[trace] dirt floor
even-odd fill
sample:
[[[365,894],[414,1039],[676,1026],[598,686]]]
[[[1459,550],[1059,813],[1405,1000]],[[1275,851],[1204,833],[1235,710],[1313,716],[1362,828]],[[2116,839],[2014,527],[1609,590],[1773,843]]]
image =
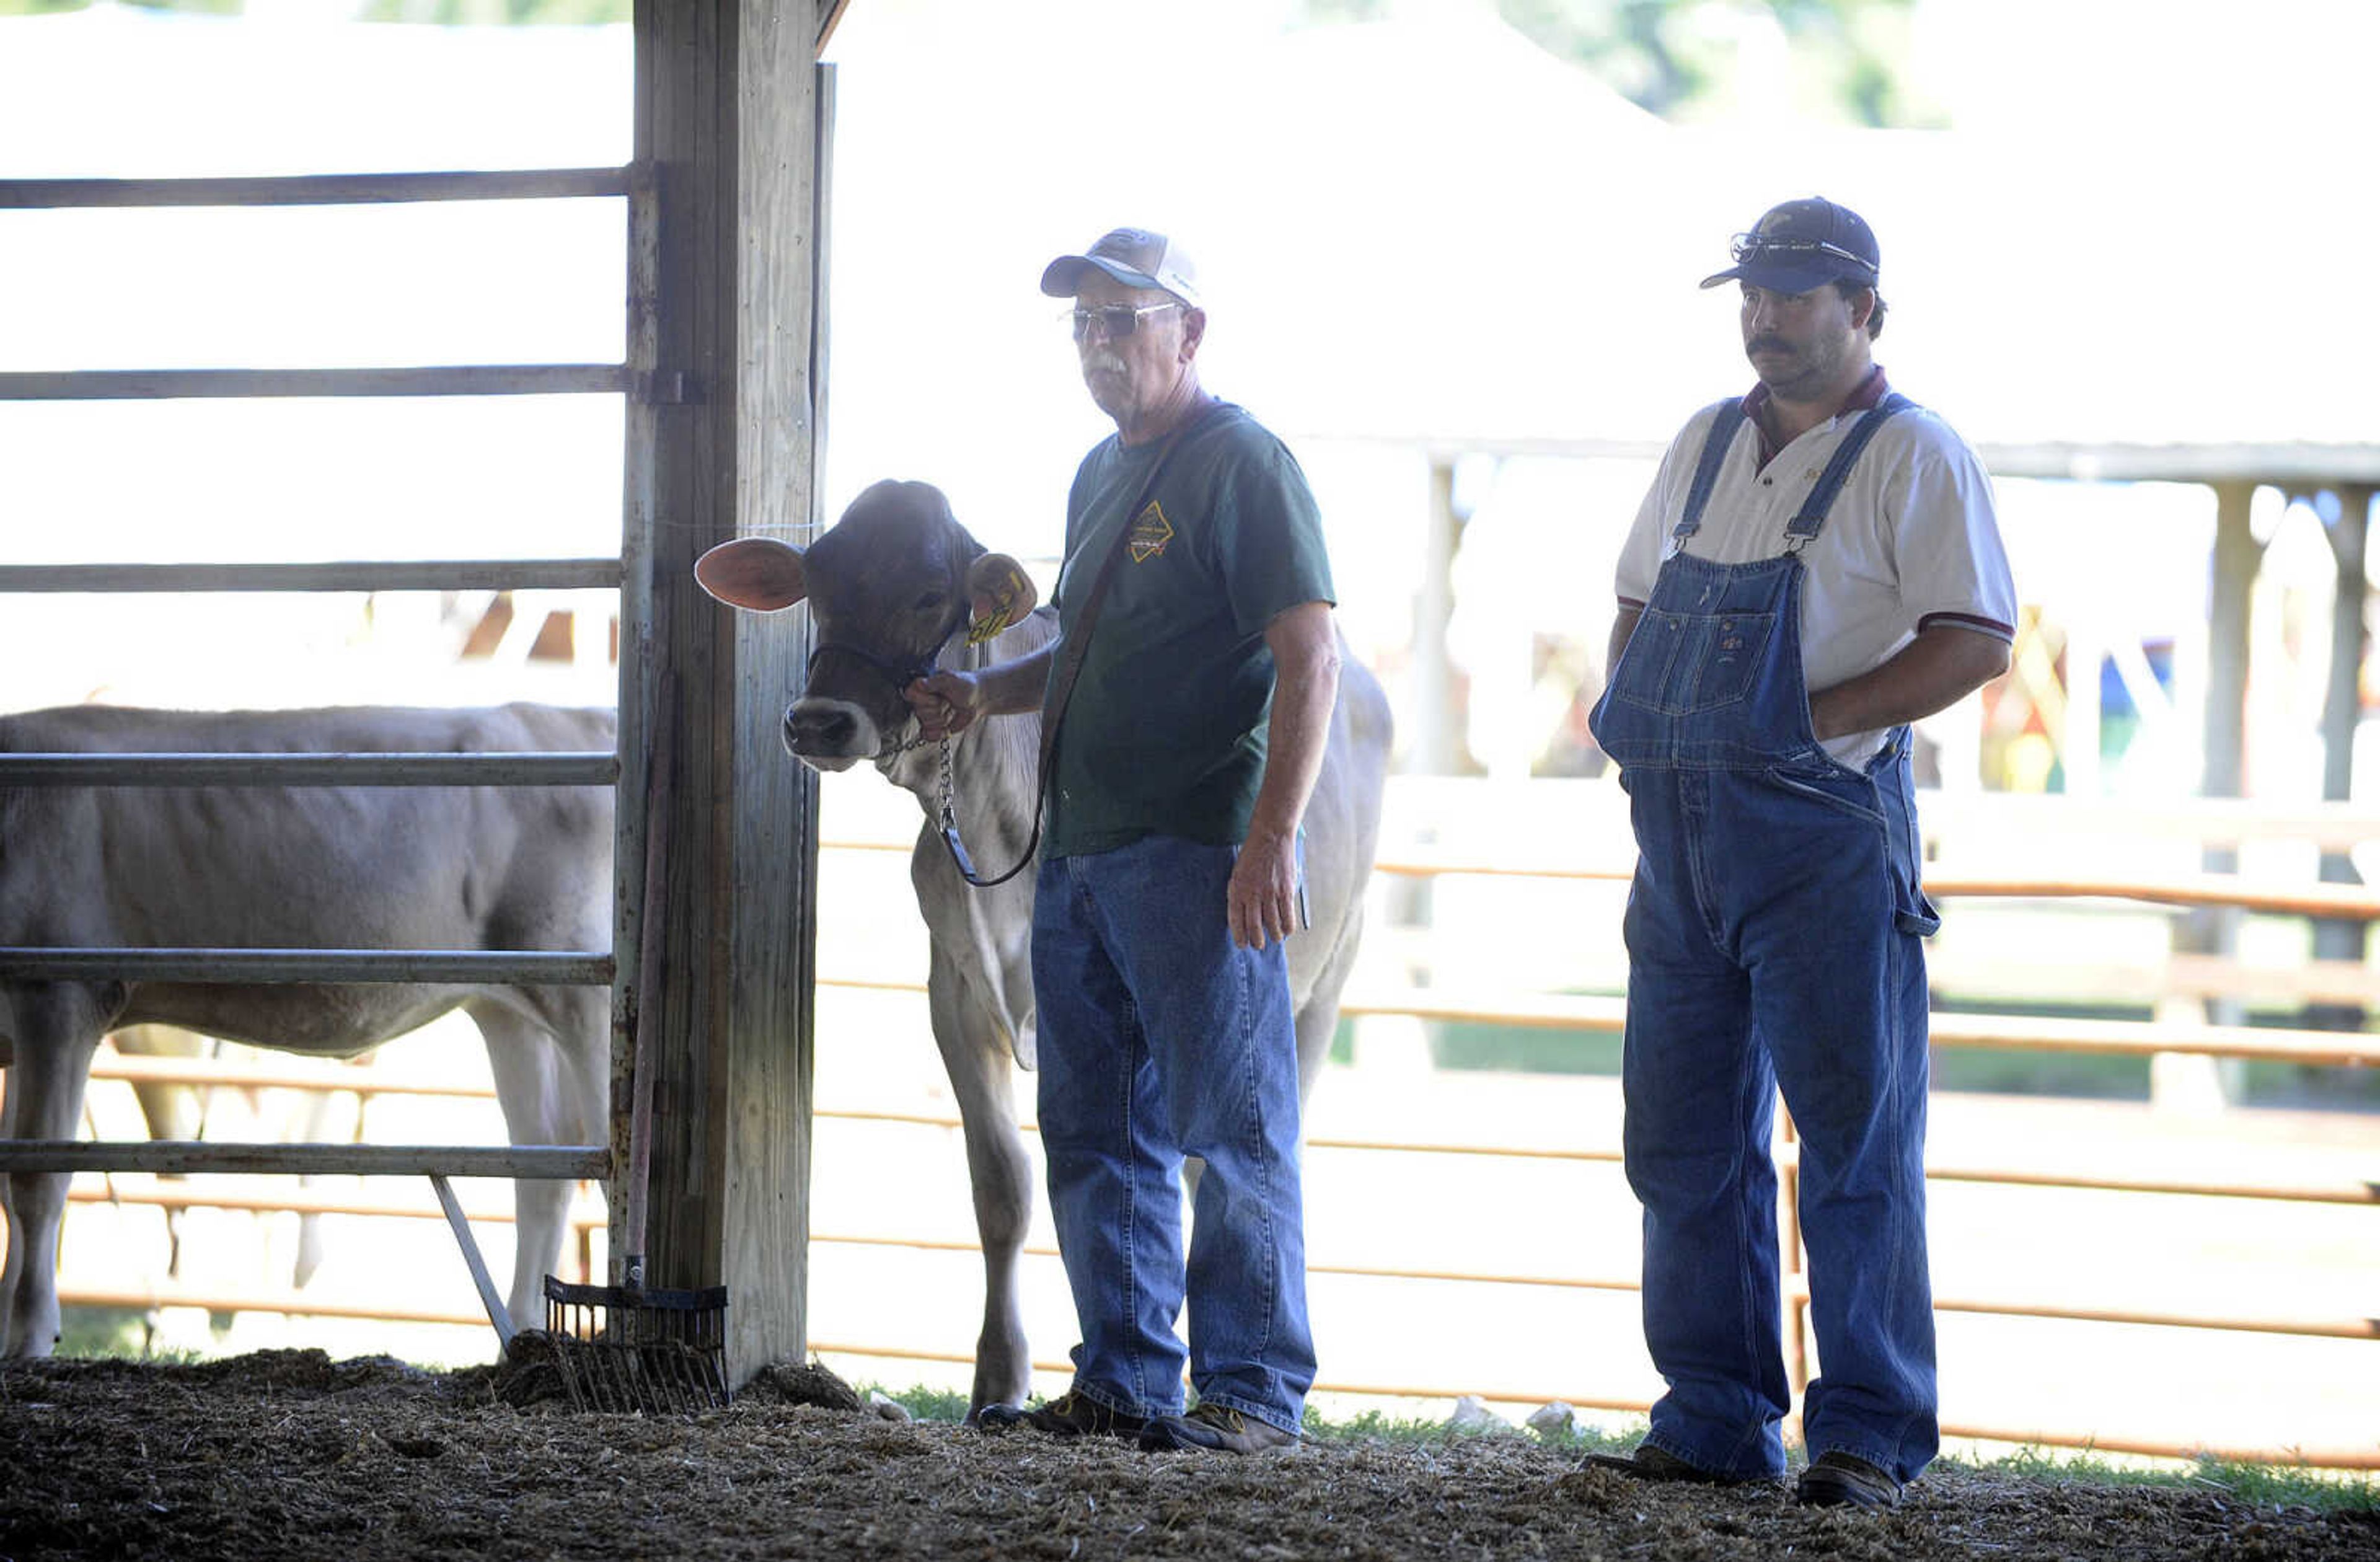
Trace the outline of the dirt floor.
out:
[[[0,1558],[283,1559],[723,1557],[1277,1558],[2068,1558],[2380,1559],[2380,1516],[2249,1504],[2219,1489],[2121,1488],[1936,1467],[1888,1516],[1801,1510],[1782,1490],[1646,1488],[1524,1436],[1322,1443],[1274,1457],[1145,1456],[1122,1444],[1074,1444],[878,1418],[828,1373],[771,1373],[727,1409],[682,1417],[579,1413],[553,1398],[552,1370],[427,1373],[385,1359],[334,1362],[319,1352],[289,1350],[181,1367],[72,1360],[0,1368]]]

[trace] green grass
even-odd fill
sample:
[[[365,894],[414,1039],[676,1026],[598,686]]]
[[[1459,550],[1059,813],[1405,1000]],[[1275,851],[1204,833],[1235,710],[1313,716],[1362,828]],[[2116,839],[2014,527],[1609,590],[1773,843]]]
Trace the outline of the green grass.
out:
[[[918,1386],[905,1390],[895,1390],[870,1384],[854,1385],[864,1400],[871,1391],[881,1392],[903,1405],[917,1420],[956,1423],[965,1421],[968,1407],[968,1397],[965,1393]]]
[[[60,1339],[55,1354],[67,1357],[162,1361],[185,1364],[203,1360],[198,1353],[181,1349],[160,1351],[152,1348],[148,1314],[140,1309],[70,1307],[62,1309]]]
[[[2253,1506],[2298,1506],[2324,1511],[2380,1511],[2380,1483],[2371,1477],[2294,1467],[2204,1458],[2190,1466],[2118,1464],[2091,1452],[2030,1447],[1986,1461],[1945,1455],[1940,1463],[1991,1476],[2115,1487],[2218,1490],[2231,1500]],[[1482,1437],[1519,1435],[1568,1453],[1619,1452],[1634,1446],[1643,1434],[1642,1424],[1627,1421],[1615,1427],[1594,1425],[1551,1434],[1510,1428],[1456,1428],[1440,1420],[1390,1416],[1373,1409],[1334,1422],[1308,1409],[1303,1425],[1307,1439],[1329,1444],[1377,1442],[1414,1446],[1439,1446]],[[918,1420],[956,1423],[965,1419],[966,1395],[923,1387],[897,1390],[862,1384],[862,1396],[876,1388],[901,1403]]]
[[[1484,1022],[1447,1021],[1431,1026],[1431,1056],[1437,1067],[1444,1069],[1575,1074],[1617,1077],[1621,1071],[1621,1038],[1612,1033],[1497,1025]]]
[[[2143,1102],[2149,1098],[2150,1059],[2097,1054],[1937,1046],[1931,1056],[1932,1085],[1937,1090]],[[1621,1039],[1605,1032],[1441,1020],[1428,1024],[1432,1062],[1440,1069],[1616,1077],[1621,1071]],[[2245,1066],[2240,1104],[2356,1111],[2380,1109],[2380,1069],[2319,1067],[2257,1061]],[[2146,1020],[2152,1012],[2142,1007],[1950,998],[1938,1004],[1937,1012]],[[1353,1021],[1342,1019],[1329,1058],[1342,1066],[1356,1062]],[[2300,1012],[2277,1010],[2248,1015],[2250,1024],[2294,1027],[2302,1022]]]
[[[1990,1460],[1945,1459],[1987,1474],[2115,1487],[2216,1489],[2232,1500],[2253,1506],[2300,1506],[2325,1511],[2380,1512],[2380,1484],[2370,1476],[2314,1470],[2307,1467],[2240,1462],[2204,1457],[2187,1468],[2119,1466],[2088,1450],[2073,1451],[2030,1447]]]

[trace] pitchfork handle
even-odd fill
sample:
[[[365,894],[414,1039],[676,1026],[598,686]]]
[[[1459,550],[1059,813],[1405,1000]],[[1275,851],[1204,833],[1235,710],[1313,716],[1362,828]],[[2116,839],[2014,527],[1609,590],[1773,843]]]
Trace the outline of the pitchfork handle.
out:
[[[649,747],[645,818],[645,864],[638,934],[639,947],[631,1060],[631,1105],[621,1285],[632,1291],[644,1288],[646,1228],[650,1155],[653,1079],[651,1056],[662,1002],[665,850],[673,770],[675,677],[664,679],[656,705]]]

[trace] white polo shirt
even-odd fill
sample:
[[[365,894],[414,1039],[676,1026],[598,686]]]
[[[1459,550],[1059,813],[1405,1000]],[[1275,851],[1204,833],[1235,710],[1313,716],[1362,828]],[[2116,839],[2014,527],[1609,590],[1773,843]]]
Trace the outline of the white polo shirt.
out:
[[[1806,685],[1814,690],[1831,687],[1882,665],[1924,629],[1942,623],[2012,641],[2018,603],[1998,531],[1990,480],[1973,452],[1940,418],[1918,407],[1888,420],[1855,462],[1817,537],[1804,548],[1801,627]],[[1854,406],[1803,433],[1762,467],[1760,430],[1749,416],[1736,432],[1687,553],[1717,564],[1741,564],[1782,554],[1786,529],[1864,409]],[[1620,555],[1616,586],[1622,605],[1641,608],[1647,602],[1685,504],[1715,409],[1706,409],[1690,421],[1667,451]],[[1838,762],[1858,769],[1881,750],[1885,734],[1875,730],[1826,740],[1824,747]],[[1880,372],[1856,401],[1870,405],[1884,394]]]

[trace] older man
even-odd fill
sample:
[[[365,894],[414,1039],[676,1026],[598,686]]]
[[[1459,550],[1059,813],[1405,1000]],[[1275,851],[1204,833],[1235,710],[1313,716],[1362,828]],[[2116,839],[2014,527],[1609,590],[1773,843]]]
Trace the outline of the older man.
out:
[[[1775,1173],[1768,1152],[1773,1097],[1780,1086],[1800,1136],[1801,1214],[1821,1373],[1806,1391],[1804,1503],[1887,1507],[1937,1450],[1936,1375],[1925,1215],[1927,992],[1920,938],[1937,925],[1921,887],[1907,724],[1948,706],[2006,669],[2016,606],[1985,472],[1949,426],[1889,390],[1870,349],[1884,320],[1876,237],[1855,212],[1815,197],[1777,205],[1735,243],[1735,264],[1703,284],[1739,283],[1742,339],[1759,384],[1695,415],[1670,448],[1621,553],[1610,683],[1591,725],[1630,791],[1640,857],[1623,927],[1631,961],[1623,1070],[1626,1172],[1645,1209],[1644,1312],[1648,1348],[1669,1387],[1632,1456],[1597,1458],[1642,1478],[1723,1483],[1776,1478],[1786,1468],[1779,1426],[1791,1403],[1781,1352]]]
[[[1117,426],[1083,461],[1070,492],[1058,639],[1048,651],[976,674],[936,673],[910,689],[925,737],[934,739],[984,714],[1040,709],[1052,728],[1033,939],[1039,1056],[1038,1109],[1054,1222],[1083,1333],[1068,1393],[1010,1420],[1057,1436],[1124,1435],[1145,1447],[1253,1452],[1293,1444],[1316,1367],[1305,1307],[1297,1056],[1283,943],[1300,925],[1300,824],[1321,763],[1339,674],[1331,580],[1314,497],[1288,450],[1242,409],[1208,395],[1196,369],[1208,322],[1183,248],[1164,235],[1122,227],[1047,266],[1041,290],[1074,301],[1071,330],[1090,396]],[[1181,1169],[1188,1156],[1203,1160],[1186,1261],[1181,1226]],[[1194,1408],[1183,1413],[1184,1348],[1174,1326],[1186,1297]]]

